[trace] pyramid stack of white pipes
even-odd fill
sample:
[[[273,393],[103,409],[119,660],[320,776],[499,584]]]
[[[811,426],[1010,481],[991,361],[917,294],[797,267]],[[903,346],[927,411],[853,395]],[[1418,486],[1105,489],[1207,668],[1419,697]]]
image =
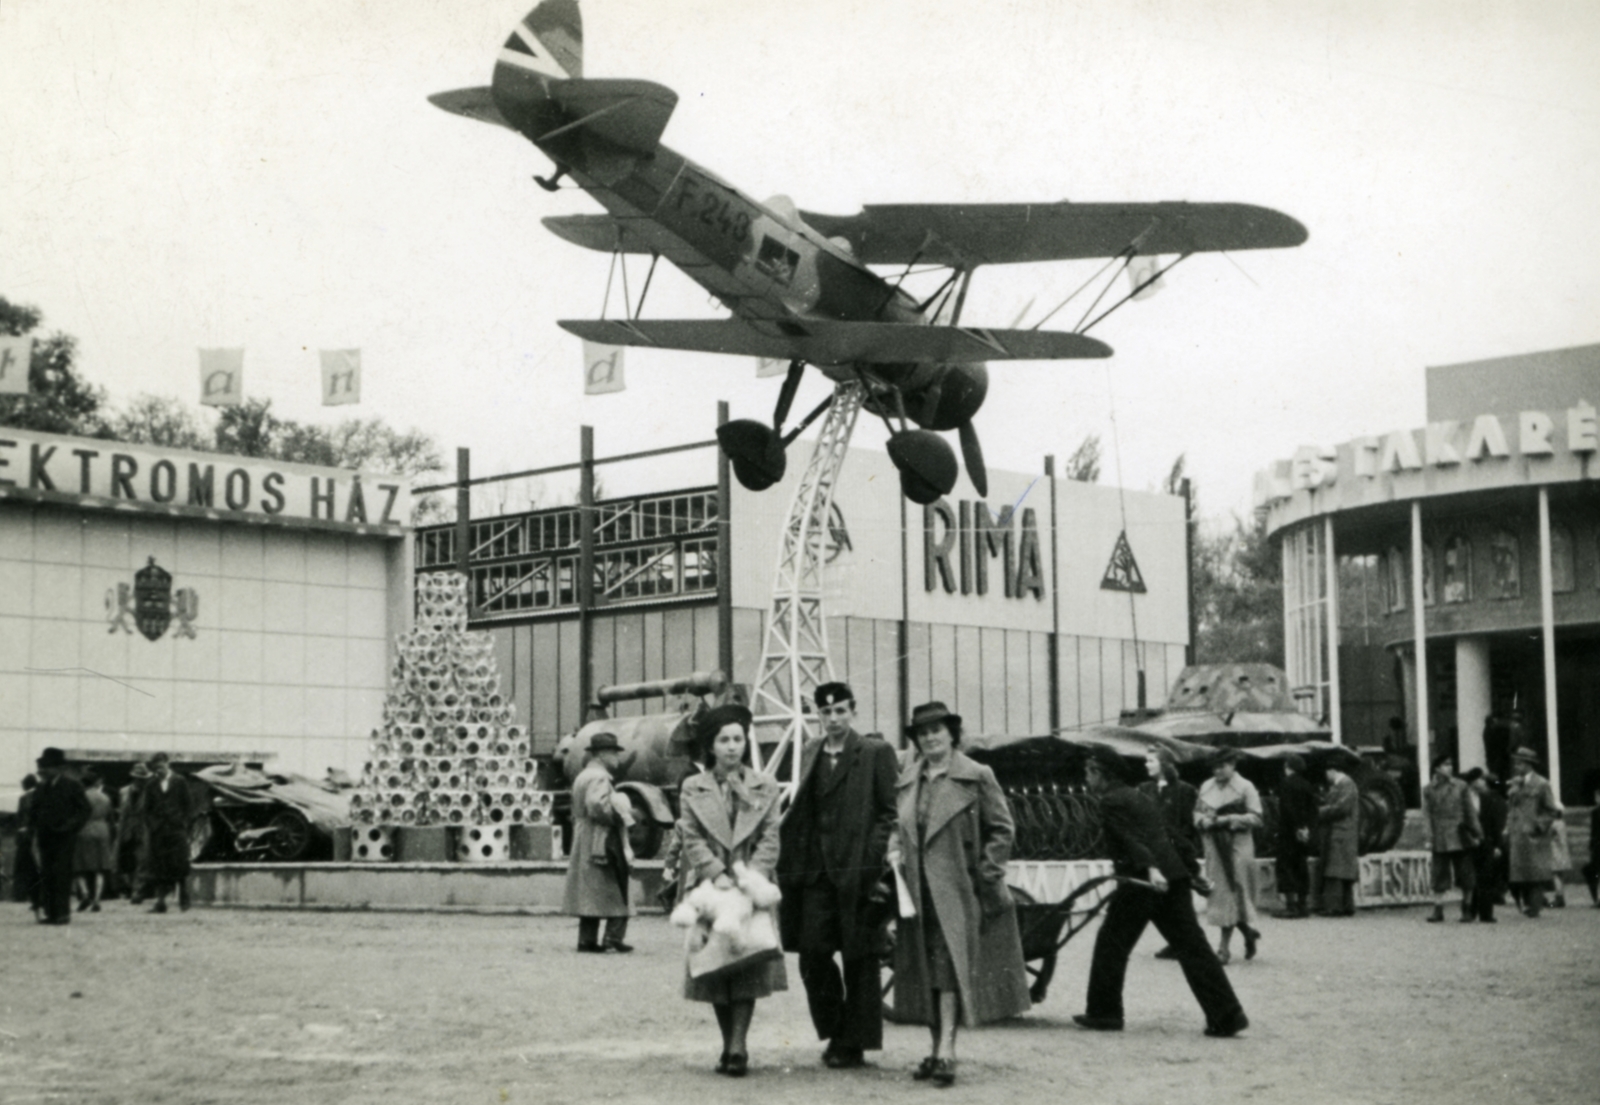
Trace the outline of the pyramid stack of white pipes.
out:
[[[460,826],[474,841],[486,835],[504,841],[504,831],[485,834],[472,829],[548,821],[553,807],[553,795],[535,790],[537,772],[526,731],[513,724],[513,705],[502,696],[491,635],[467,630],[466,578],[456,572],[435,572],[417,577],[415,626],[397,641],[384,708],[384,726],[372,732],[368,761],[351,804],[357,858],[388,858],[388,831],[398,827]]]

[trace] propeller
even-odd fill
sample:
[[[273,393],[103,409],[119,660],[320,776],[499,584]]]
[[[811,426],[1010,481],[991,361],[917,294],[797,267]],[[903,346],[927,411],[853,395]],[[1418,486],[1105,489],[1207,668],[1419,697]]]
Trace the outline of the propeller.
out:
[[[970,480],[980,498],[986,498],[988,493],[986,467],[980,441],[971,419],[961,423],[958,429],[963,461]]]

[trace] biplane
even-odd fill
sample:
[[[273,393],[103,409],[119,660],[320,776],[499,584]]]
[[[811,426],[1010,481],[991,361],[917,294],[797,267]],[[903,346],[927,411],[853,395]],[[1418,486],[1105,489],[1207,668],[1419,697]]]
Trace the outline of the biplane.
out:
[[[1194,253],[1287,247],[1303,244],[1308,232],[1297,220],[1269,208],[1236,203],[873,204],[848,217],[801,211],[785,196],[759,202],[660,142],[679,97],[664,86],[644,80],[584,77],[578,0],[543,0],[513,29],[496,58],[491,85],[436,94],[429,101],[447,111],[512,129],[536,145],[556,166],[539,184],[552,191],[568,178],[597,199],[607,214],[547,217],[543,225],[567,241],[596,251],[650,257],[650,275],[624,319],[560,320],[562,328],[593,343],[730,354],[789,362],[771,424],[739,419],[719,428],[718,438],[742,484],[759,492],[783,478],[786,447],[823,407],[786,432],[785,423],[806,366],[814,366],[836,384],[855,382],[863,389],[865,408],[886,421],[889,451],[908,499],[926,504],[951,491],[959,473],[954,451],[939,433],[956,430],[969,477],[981,495],[987,494],[985,462],[973,421],[987,394],[991,362],[1109,357],[1112,349],[1085,331]],[[967,326],[961,317],[972,275],[980,266],[1091,258],[1130,262],[1170,257],[1075,331]],[[642,304],[661,257],[680,269],[732,313],[723,319],[647,319]],[[904,278],[916,266],[932,266],[945,277],[932,295],[914,296]]]

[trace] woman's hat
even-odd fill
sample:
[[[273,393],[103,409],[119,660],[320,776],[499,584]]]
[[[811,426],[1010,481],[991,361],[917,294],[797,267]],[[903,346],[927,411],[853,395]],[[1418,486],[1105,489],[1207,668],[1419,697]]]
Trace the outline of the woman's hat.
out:
[[[146,764],[141,762],[135,764],[132,768],[130,774],[133,779],[147,779],[153,776]]]
[[[62,749],[55,747],[45,747],[36,761],[36,767],[41,768],[62,768],[67,766],[67,759]]]
[[[711,708],[696,722],[696,736],[708,745],[723,728],[731,723],[738,723],[748,737],[753,720],[752,712],[738,703],[729,703]]]
[[[617,737],[613,733],[602,731],[592,735],[588,744],[588,751],[592,754],[607,751],[621,751],[621,747]]]
[[[906,735],[914,737],[922,727],[943,723],[948,728],[961,729],[962,721],[960,715],[952,713],[943,702],[933,701],[914,707],[910,723],[905,727]]]

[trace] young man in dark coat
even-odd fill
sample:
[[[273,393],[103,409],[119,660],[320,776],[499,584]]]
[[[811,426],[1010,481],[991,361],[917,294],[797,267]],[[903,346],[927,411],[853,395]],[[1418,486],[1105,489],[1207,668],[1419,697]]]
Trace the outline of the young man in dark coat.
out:
[[[1302,757],[1292,754],[1284,759],[1284,775],[1277,792],[1278,812],[1275,868],[1277,886],[1285,907],[1277,916],[1286,919],[1302,919],[1309,916],[1308,899],[1310,884],[1308,861],[1313,849],[1312,839],[1318,820],[1319,803],[1315,789],[1305,777],[1306,764]]]
[[[29,823],[38,867],[42,913],[40,923],[63,925],[70,923],[74,858],[77,835],[91,817],[91,805],[81,784],[65,773],[67,761],[61,748],[47,747],[36,762],[40,779],[28,811]]]
[[[1464,777],[1478,799],[1478,818],[1482,836],[1474,850],[1475,877],[1470,899],[1471,906],[1470,915],[1482,923],[1496,923],[1494,908],[1505,892],[1503,871],[1504,863],[1503,838],[1507,813],[1506,801],[1492,786],[1493,779],[1481,768],[1474,767]]]
[[[188,910],[190,902],[187,881],[190,871],[190,853],[189,832],[195,811],[194,799],[186,779],[172,772],[167,753],[157,753],[151,760],[153,775],[142,792],[141,815],[148,833],[150,881],[157,899],[150,912],[167,913],[167,895],[176,889],[180,909]]]
[[[1125,785],[1120,755],[1105,746],[1095,746],[1086,764],[1086,780],[1098,797],[1107,850],[1116,874],[1151,883],[1150,887],[1121,884],[1112,895],[1094,945],[1085,1013],[1072,1018],[1084,1029],[1119,1031],[1125,1026],[1122,993],[1128,957],[1147,924],[1153,923],[1175,952],[1187,980],[1206,1017],[1206,1036],[1233,1037],[1250,1024],[1194,913],[1191,877],[1169,839],[1161,811],[1145,796]]]
[[[845,683],[831,682],[817,688],[815,700],[824,735],[807,742],[802,751],[798,790],[782,826],[778,875],[783,897],[779,909],[784,949],[799,953],[799,968],[818,1038],[828,1041],[823,1063],[834,1069],[862,1066],[865,1051],[882,1048],[882,1003],[874,901],[870,898],[885,871],[887,844],[896,823],[897,760],[894,751],[882,738],[855,733],[855,695]]]

